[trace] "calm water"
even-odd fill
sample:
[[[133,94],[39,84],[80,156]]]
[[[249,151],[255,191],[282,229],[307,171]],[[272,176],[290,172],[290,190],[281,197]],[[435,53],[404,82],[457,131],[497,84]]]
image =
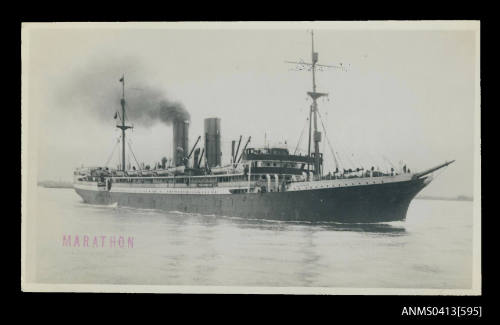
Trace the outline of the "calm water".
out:
[[[42,283],[156,284],[171,285],[304,286],[396,288],[470,288],[472,283],[472,202],[413,200],[405,222],[364,225],[351,225],[331,223],[313,224],[248,220],[235,218],[196,215],[124,208],[95,206],[84,204],[78,195],[71,189],[49,189],[39,187],[38,191],[40,203],[37,216],[36,281]],[[63,247],[63,235],[86,235],[91,238],[90,247]],[[109,247],[109,236],[134,237],[133,248]],[[107,236],[104,247],[92,248],[93,236]]]

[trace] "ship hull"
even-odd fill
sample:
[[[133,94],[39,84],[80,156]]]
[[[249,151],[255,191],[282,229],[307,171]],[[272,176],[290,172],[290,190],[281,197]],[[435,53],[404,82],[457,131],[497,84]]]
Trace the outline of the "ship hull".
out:
[[[330,221],[350,223],[365,223],[399,221],[404,220],[410,203],[417,193],[426,186],[425,178],[381,184],[284,192],[229,194],[175,194],[153,193],[122,193],[75,188],[76,192],[82,197],[85,202],[93,204],[115,204],[119,206],[203,214],[271,220],[294,221]]]

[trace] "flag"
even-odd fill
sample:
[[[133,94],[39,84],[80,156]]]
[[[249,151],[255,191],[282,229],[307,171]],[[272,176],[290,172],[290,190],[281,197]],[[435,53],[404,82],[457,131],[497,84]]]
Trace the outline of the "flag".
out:
[[[117,119],[118,114],[119,113],[115,112],[114,119]]]

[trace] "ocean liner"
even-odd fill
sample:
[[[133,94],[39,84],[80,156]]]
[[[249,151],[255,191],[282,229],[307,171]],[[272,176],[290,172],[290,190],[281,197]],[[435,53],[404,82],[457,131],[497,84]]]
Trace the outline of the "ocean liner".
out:
[[[173,121],[173,158],[164,160],[153,168],[137,163],[137,167],[127,168],[125,157],[125,141],[126,131],[131,128],[126,122],[125,79],[121,77],[122,89],[120,123],[116,127],[121,130],[121,162],[116,169],[107,166],[78,168],[74,172],[74,188],[86,203],[105,205],[116,204],[120,206],[212,215],[287,221],[330,221],[348,223],[367,223],[397,221],[404,220],[411,201],[417,193],[432,181],[434,172],[452,163],[446,162],[421,172],[412,172],[405,166],[398,171],[392,168],[385,173],[373,167],[350,169],[338,168],[326,174],[324,170],[323,154],[319,151],[322,134],[318,129],[318,98],[328,95],[316,91],[315,72],[317,68],[329,67],[343,70],[342,65],[332,66],[318,64],[318,54],[314,49],[314,38],[312,33],[312,63],[294,62],[307,67],[312,73],[312,91],[306,93],[312,99],[308,119],[308,154],[298,154],[282,147],[250,147],[251,136],[245,141],[241,151],[242,136],[237,143],[233,140],[230,164],[223,165],[221,159],[221,118],[207,118],[204,122],[204,148],[197,147],[201,137],[189,148],[189,121],[178,118]]]

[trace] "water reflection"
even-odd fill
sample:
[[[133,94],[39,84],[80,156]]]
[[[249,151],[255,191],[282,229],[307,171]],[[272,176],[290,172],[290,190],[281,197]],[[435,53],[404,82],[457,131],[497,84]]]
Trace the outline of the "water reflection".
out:
[[[40,189],[39,209],[36,242],[36,269],[33,276],[37,281],[51,283],[80,283],[168,285],[275,286],[402,288],[470,288],[472,276],[472,236],[471,227],[472,205],[465,209],[463,203],[419,200],[413,202],[406,221],[398,222],[363,224],[351,224],[331,222],[303,222],[262,220],[128,208],[115,206],[95,206],[79,203],[77,194],[70,191]],[[128,235],[135,237],[134,249],[121,250],[108,248],[90,250],[76,247],[70,249],[61,245],[61,234]]]

